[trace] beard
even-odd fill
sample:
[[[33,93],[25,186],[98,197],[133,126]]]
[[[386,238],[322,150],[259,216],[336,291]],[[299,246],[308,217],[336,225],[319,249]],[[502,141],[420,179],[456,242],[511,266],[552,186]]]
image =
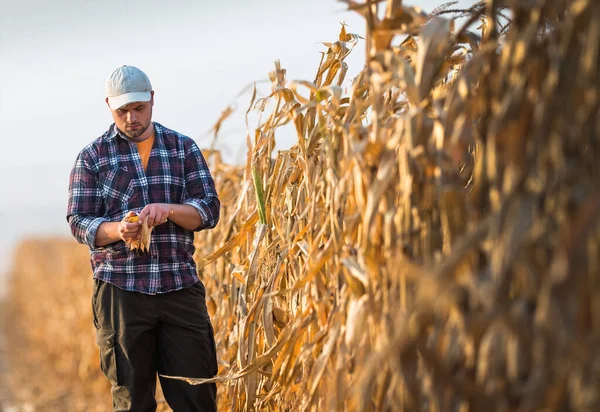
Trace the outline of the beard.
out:
[[[135,142],[140,142],[146,139],[139,139],[147,130],[150,125],[150,121],[149,123],[145,125],[140,123],[134,123],[130,125],[125,125],[124,130],[122,130],[123,134],[124,134],[131,140]]]

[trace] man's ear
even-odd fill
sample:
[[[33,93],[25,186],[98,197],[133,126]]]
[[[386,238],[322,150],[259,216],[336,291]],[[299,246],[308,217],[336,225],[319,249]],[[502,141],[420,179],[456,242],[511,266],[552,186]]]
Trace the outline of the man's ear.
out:
[[[154,104],[154,92],[152,89],[151,94],[151,106],[155,105]]]
[[[105,101],[107,105],[109,108],[109,110],[110,108],[111,110],[110,105],[108,101],[108,98],[105,98]]]

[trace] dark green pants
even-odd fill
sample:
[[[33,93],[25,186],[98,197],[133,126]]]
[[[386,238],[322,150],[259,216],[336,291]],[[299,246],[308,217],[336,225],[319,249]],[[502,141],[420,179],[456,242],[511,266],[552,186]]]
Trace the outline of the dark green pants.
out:
[[[182,290],[156,295],[125,291],[111,284],[95,279],[92,304],[98,344],[100,348],[101,368],[112,384],[113,411],[125,411],[144,412],[156,410],[155,394],[157,373],[168,375],[200,378],[213,377],[217,372],[217,362],[213,330],[205,304],[205,289],[201,282]],[[191,385],[182,381],[164,378],[159,378],[167,403],[175,412],[216,411],[216,384]]]

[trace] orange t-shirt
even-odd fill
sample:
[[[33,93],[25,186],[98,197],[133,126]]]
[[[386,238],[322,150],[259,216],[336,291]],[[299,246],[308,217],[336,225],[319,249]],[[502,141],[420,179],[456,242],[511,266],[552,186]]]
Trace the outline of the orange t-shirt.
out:
[[[146,171],[148,163],[151,150],[155,139],[155,135],[153,133],[151,136],[142,142],[136,143],[138,150],[143,166]]]

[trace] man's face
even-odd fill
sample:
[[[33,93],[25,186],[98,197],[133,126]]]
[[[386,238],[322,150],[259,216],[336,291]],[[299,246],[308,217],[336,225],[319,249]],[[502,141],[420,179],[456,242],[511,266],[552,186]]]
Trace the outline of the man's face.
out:
[[[118,129],[134,142],[145,140],[148,136],[144,135],[151,123],[152,118],[153,96],[153,91],[149,102],[134,102],[121,107],[115,110],[109,107],[116,125]]]

